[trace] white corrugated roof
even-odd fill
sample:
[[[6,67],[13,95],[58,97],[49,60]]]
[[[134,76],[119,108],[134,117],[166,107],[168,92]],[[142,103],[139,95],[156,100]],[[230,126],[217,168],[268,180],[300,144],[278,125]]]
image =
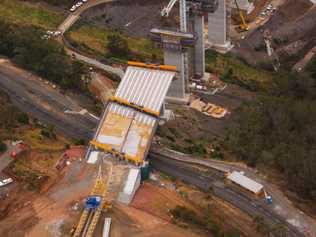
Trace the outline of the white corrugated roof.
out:
[[[131,168],[129,171],[129,172],[126,183],[124,187],[124,191],[123,191],[124,193],[129,195],[132,194],[137,180],[137,178],[140,174],[140,170],[136,168]]]
[[[163,102],[168,90],[172,80],[176,72],[151,69],[131,66],[129,66],[126,71],[122,80],[116,92],[115,96],[126,100],[131,103],[150,109],[159,113]]]
[[[264,186],[251,179],[245,176],[239,172],[235,171],[233,171],[227,178],[235,183],[252,192],[256,194],[262,191],[263,187]]]
[[[152,126],[154,126],[154,125],[157,120],[157,119],[144,113],[139,112],[134,109],[124,106],[115,103],[111,103],[109,106],[109,111],[114,113],[117,114],[121,115],[125,117],[134,117],[135,115],[135,120],[142,123]]]

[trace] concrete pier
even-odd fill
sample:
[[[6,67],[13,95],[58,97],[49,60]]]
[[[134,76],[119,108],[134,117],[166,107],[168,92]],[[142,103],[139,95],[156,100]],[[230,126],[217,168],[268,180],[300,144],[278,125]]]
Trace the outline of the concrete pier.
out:
[[[221,53],[225,53],[229,51],[233,46],[229,38],[229,19],[226,18],[230,17],[230,14],[227,14],[227,9],[226,0],[221,0],[223,1],[219,1],[218,9],[213,13],[209,13],[208,16],[208,38],[207,47],[211,48]]]
[[[184,99],[186,94],[185,85],[186,85],[186,81],[184,69],[184,55],[181,51],[181,49],[177,50],[176,49],[172,50],[168,49],[170,50],[164,50],[164,64],[168,65],[172,65],[176,66],[176,67],[179,72],[177,77],[176,75],[176,80],[174,80],[171,84],[167,94],[167,97],[173,97],[177,98]]]
[[[193,21],[194,35],[196,36],[196,40],[194,50],[194,58],[193,56],[194,62],[194,75],[192,76],[199,78],[203,78],[205,73],[205,49],[204,28],[204,16],[201,14],[195,14],[193,17]]]

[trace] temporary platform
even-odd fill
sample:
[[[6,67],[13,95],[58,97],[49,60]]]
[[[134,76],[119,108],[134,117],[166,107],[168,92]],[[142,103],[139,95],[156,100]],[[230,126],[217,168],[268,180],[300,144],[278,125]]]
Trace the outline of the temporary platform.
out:
[[[137,164],[141,164],[144,160],[147,154],[153,136],[156,128],[164,100],[172,80],[175,75],[175,67],[163,65],[159,66],[137,63],[130,63],[130,65],[139,65],[137,66],[129,66],[115,94],[111,99],[105,111],[94,139],[91,144],[100,149],[110,153],[120,158],[135,162]]]

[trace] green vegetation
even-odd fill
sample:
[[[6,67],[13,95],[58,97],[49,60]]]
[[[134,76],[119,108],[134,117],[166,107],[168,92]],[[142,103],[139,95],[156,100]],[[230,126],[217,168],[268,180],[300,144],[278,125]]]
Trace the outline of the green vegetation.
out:
[[[22,124],[29,124],[29,118],[27,114],[22,112],[18,115],[17,120],[18,122]]]
[[[117,33],[112,33],[107,36],[107,48],[109,52],[110,55],[113,56],[128,57],[130,53],[130,51],[128,43],[126,39],[120,34],[116,32]]]
[[[56,140],[56,138],[57,138],[55,133],[54,130],[54,126],[47,126],[46,128],[42,128],[41,130],[41,134],[42,136],[47,138]]]
[[[25,1],[34,2],[44,2],[50,4],[54,6],[66,6],[68,7],[73,5],[75,1],[73,0],[27,0]]]
[[[108,60],[115,62],[124,62],[128,59],[139,60],[143,61],[146,60],[154,61],[159,60],[163,57],[160,49],[154,46],[154,44],[151,40],[143,38],[137,38],[129,37],[122,33],[108,29],[105,29],[82,21],[75,24],[69,32],[67,32],[66,36],[70,43],[75,47],[87,53],[96,55],[101,58],[105,58]],[[125,42],[125,49],[118,54],[114,54],[113,49],[113,36],[119,38],[120,42]],[[112,43],[108,41],[112,38]]]
[[[57,27],[61,23],[64,18],[63,14],[52,11],[39,6],[33,6],[22,1],[14,0],[0,0],[0,20],[4,21],[3,20],[21,25],[30,25],[40,27],[46,29],[53,29]]]
[[[226,82],[240,85],[251,90],[256,90],[264,88],[271,82],[273,78],[273,74],[264,70],[255,68],[249,65],[232,55],[228,54],[224,55],[217,53],[214,51],[208,50],[206,53],[206,71],[220,75],[222,80]]]
[[[177,119],[168,121],[167,123],[162,126],[158,126],[156,134],[161,138],[160,142],[164,145],[172,149],[183,153],[190,154],[196,157],[205,158],[219,159],[223,159],[223,155],[217,140],[208,128],[207,125],[210,121],[204,117],[204,115],[195,112],[191,109],[178,107],[177,108],[173,108],[177,115]]]
[[[284,175],[284,179],[288,182],[288,188],[296,192],[299,196],[316,201],[316,175],[315,171],[316,167],[316,108],[315,104],[316,96],[316,80],[302,76],[298,77],[291,75],[287,75],[279,78],[275,86],[267,92],[263,93],[256,99],[242,106],[237,113],[236,125],[231,128],[227,141],[230,149],[237,155],[238,159],[246,161],[249,165],[254,166],[274,167]]]
[[[7,147],[5,143],[1,141],[0,142],[0,153],[2,153],[6,151]]]
[[[78,139],[74,141],[74,145],[85,145],[85,143],[84,139]]]
[[[278,224],[272,225],[266,222],[264,218],[261,216],[255,216],[253,219],[253,221],[257,231],[265,236],[271,236],[282,237],[287,236],[287,231],[286,227],[281,224]]]
[[[239,231],[235,230],[232,230],[226,231],[216,222],[215,222],[213,217],[212,216],[211,210],[207,209],[203,214],[202,216],[198,216],[196,212],[183,206],[176,206],[175,208],[170,210],[170,212],[175,220],[181,221],[190,224],[197,226],[204,229],[209,232],[212,233],[212,236],[217,237],[239,237],[240,235]]]
[[[57,42],[53,40],[45,40],[41,39],[43,32],[37,28],[29,26],[21,26],[6,23],[0,20],[0,54],[4,55],[13,60],[16,64],[41,76],[59,85],[64,89],[70,89],[85,90],[85,86],[80,77],[85,73],[85,68],[80,62],[71,60],[71,58],[67,56],[62,46]]]
[[[310,73],[311,79],[312,77],[315,81],[316,79],[316,57],[314,57],[308,65],[307,67],[307,71]]]
[[[13,134],[12,132],[14,128],[15,128],[20,124],[24,124],[25,120],[21,122],[20,118],[22,114],[22,113],[17,110],[10,102],[9,98],[6,94],[1,91],[0,92],[0,115],[1,113],[0,120],[0,141],[7,140],[5,139],[10,139]]]
[[[31,191],[39,191],[43,183],[48,177],[43,174],[37,170],[33,169],[29,163],[32,162],[27,160],[29,158],[25,155],[18,159],[10,165],[10,169],[16,177],[27,185],[27,189]]]

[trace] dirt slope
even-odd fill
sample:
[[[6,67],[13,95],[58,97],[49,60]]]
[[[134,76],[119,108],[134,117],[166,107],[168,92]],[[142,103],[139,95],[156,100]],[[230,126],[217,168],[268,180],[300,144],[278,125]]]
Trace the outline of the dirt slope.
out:
[[[271,32],[273,39],[272,45],[277,52],[283,62],[294,60],[290,64],[294,63],[314,46],[316,42],[316,7],[308,0],[287,0],[265,25],[252,32],[250,32],[246,39],[240,42],[240,47],[235,47],[234,52],[247,60],[251,64],[258,65],[265,62],[269,62],[263,40],[262,32],[267,29]]]

